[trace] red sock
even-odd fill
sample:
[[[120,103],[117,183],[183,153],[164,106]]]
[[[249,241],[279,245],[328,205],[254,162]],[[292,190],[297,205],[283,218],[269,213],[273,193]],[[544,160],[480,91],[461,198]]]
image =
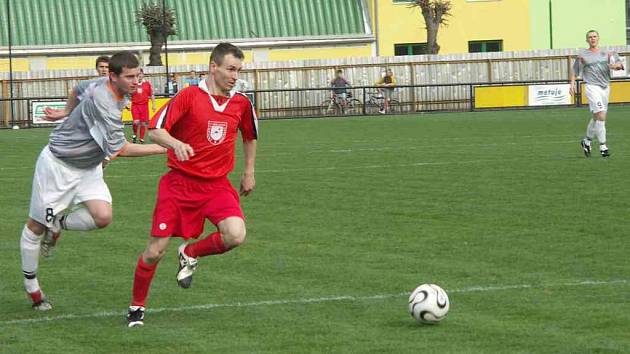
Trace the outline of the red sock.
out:
[[[136,136],[138,132],[138,124],[134,122],[132,125],[133,133],[134,136]]]
[[[215,232],[203,239],[187,246],[183,251],[190,257],[195,258],[210,255],[217,254],[221,254],[229,250],[224,245],[220,232]]]
[[[146,131],[146,127],[145,125],[141,125],[139,129],[140,130],[140,134],[139,135],[141,140],[144,140],[145,133]]]
[[[151,265],[146,264],[140,255],[137,265],[134,277],[134,280],[132,296],[132,306],[144,306],[145,301],[147,297],[154,274],[158,263]]]
[[[41,290],[38,290],[32,293],[28,293],[30,296],[32,300],[33,304],[38,304],[42,301],[43,297]]]

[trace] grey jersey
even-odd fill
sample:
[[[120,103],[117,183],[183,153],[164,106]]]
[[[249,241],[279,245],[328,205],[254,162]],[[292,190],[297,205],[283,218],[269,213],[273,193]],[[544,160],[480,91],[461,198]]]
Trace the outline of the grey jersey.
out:
[[[596,85],[604,88],[608,87],[610,80],[610,69],[608,66],[609,63],[616,63],[620,62],[619,56],[614,52],[603,50],[596,52],[592,52],[587,49],[583,49],[578,54],[573,66],[573,74],[580,77],[588,84]]]
[[[122,116],[122,111],[127,103],[128,98],[119,101],[108,88],[108,78],[99,78],[94,80],[82,81],[74,89],[79,102],[66,120],[53,130],[50,136],[49,147],[54,156],[72,166],[80,168],[90,168],[98,165],[106,158],[116,154],[126,143],[123,127]]]

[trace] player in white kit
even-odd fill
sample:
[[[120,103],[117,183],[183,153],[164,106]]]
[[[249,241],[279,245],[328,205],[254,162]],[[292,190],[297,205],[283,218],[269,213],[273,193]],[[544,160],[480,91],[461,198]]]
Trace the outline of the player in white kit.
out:
[[[107,226],[112,220],[111,194],[103,178],[103,164],[117,156],[141,156],[165,153],[166,149],[156,144],[142,145],[131,144],[126,141],[123,128],[122,111],[128,100],[127,96],[135,90],[138,83],[139,63],[135,55],[125,51],[112,56],[109,65],[109,76],[81,82],[72,90],[64,109],[45,109],[46,120],[54,121],[67,117],[50,135],[49,143],[43,149],[37,161],[33,179],[29,218],[22,232],[20,246],[25,288],[31,299],[33,308],[37,310],[48,310],[52,308],[40,288],[37,276],[38,263],[44,234],[47,240],[44,255],[46,255],[58,236],[61,229],[86,231]]]
[[[586,40],[590,47],[580,51],[574,63],[571,78],[570,91],[571,95],[575,94],[576,77],[580,75],[585,83],[585,92],[593,117],[589,122],[587,127],[586,136],[580,142],[585,156],[589,157],[592,149],[591,145],[593,138],[597,138],[600,145],[600,156],[605,157],[611,156],[606,141],[606,130],[605,125],[610,89],[610,70],[623,70],[623,65],[618,55],[611,51],[601,50],[599,47],[599,36],[598,32],[594,30],[589,30],[586,35]]]

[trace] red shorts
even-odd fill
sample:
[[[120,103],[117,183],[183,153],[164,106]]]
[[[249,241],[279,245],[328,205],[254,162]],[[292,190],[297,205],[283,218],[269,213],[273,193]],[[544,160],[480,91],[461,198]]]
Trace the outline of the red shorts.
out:
[[[131,112],[133,120],[148,121],[149,121],[149,113],[148,104],[146,103],[144,104],[132,104],[131,108]]]
[[[155,237],[170,237],[197,238],[203,232],[205,220],[209,220],[215,225],[226,218],[234,216],[244,219],[243,213],[240,207],[238,194],[231,184],[227,177],[223,177],[211,180],[206,180],[186,175],[180,172],[171,170],[161,178],[158,189],[158,195],[153,217],[152,229],[151,234]]]

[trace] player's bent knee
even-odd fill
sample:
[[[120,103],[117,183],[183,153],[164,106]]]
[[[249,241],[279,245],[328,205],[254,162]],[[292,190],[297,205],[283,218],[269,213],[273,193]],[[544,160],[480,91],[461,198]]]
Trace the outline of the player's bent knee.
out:
[[[225,245],[229,248],[232,248],[237,247],[244,243],[246,238],[246,233],[244,229],[242,230],[244,231],[240,232],[227,234],[223,234],[224,240]]]
[[[93,215],[93,217],[95,224],[98,228],[104,228],[109,225],[113,221],[113,217],[111,212],[107,213],[109,212],[103,211],[105,212],[100,212],[95,215]]]
[[[153,248],[149,247],[151,248],[146,249],[143,255],[144,260],[149,264],[153,264],[159,261],[165,255],[166,251],[165,249]]]
[[[168,244],[169,238],[162,238],[152,237],[150,240],[148,245],[143,254],[143,257],[146,262],[150,264],[153,264],[157,262],[165,255]]]
[[[238,217],[220,225],[220,230],[219,230],[222,235],[225,246],[229,248],[233,248],[238,246],[245,242],[246,236],[246,230],[245,225],[243,220]]]

